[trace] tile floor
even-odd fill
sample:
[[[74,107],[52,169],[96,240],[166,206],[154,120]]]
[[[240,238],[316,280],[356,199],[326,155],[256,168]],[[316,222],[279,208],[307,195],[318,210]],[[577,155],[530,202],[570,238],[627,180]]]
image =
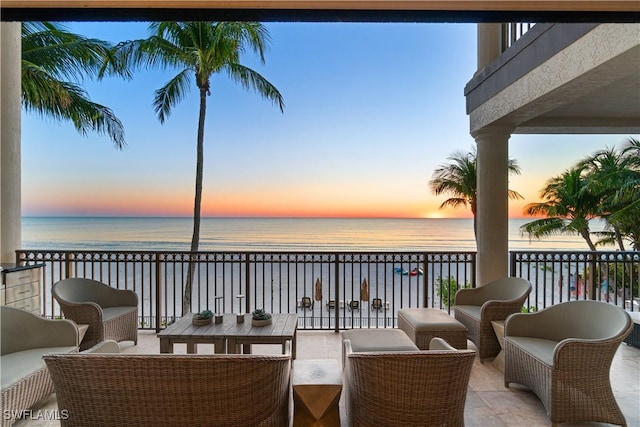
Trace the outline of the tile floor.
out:
[[[465,422],[468,427],[513,426],[549,426],[550,422],[539,399],[530,391],[524,387],[513,384],[508,389],[504,387],[502,373],[496,369],[487,361],[482,365],[476,357],[471,375],[465,413]],[[628,426],[640,426],[640,350],[622,343],[614,359],[611,371],[612,388],[620,406],[627,419]],[[335,358],[341,366],[341,334],[332,332],[299,331],[298,335],[297,354],[299,359]],[[141,331],[139,335],[139,343],[136,347],[129,342],[120,343],[122,353],[159,353],[159,341],[153,332]],[[39,420],[21,420],[13,425],[17,427],[50,427],[59,426],[59,422]],[[57,409],[55,395],[41,403],[34,409],[53,410]],[[253,346],[256,353],[271,353],[280,351],[280,346],[266,345]],[[213,353],[213,345],[201,345],[198,349],[199,353]],[[576,426],[601,426],[607,424],[595,423],[573,423],[565,425]],[[186,353],[186,345],[175,344],[175,353]],[[345,426],[344,407],[341,402],[341,417]]]

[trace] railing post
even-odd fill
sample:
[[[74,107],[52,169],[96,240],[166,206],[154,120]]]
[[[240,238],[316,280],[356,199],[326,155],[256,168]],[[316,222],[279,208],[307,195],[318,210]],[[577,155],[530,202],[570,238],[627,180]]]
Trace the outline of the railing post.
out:
[[[245,283],[245,313],[251,313],[251,299],[250,288],[251,290],[250,281],[250,273],[251,269],[250,260],[250,254],[245,252],[245,278],[246,276]]]
[[[334,274],[335,274],[334,286],[335,304],[334,315],[335,321],[334,328],[334,332],[338,333],[340,328],[339,327],[340,305],[339,303],[340,299],[339,300],[340,295],[339,292],[340,288],[339,283],[339,254],[335,253],[333,255],[335,258],[335,270]]]
[[[427,308],[428,306],[428,294],[429,290],[427,284],[428,280],[427,279],[428,274],[427,261],[428,256],[427,252],[422,254],[423,258],[422,268],[423,270],[422,280],[423,288],[423,308]],[[475,276],[475,271],[474,274]]]
[[[73,253],[69,252],[65,252],[65,278],[68,278],[73,277],[72,267]]]
[[[596,264],[597,252],[592,252],[588,254],[589,259],[590,269],[588,272],[588,283],[590,299],[595,300],[597,299],[595,282],[596,284]]]
[[[155,262],[156,270],[156,279],[155,283],[156,291],[155,307],[156,317],[156,333],[160,332],[160,328],[162,316],[161,310],[162,304],[161,293],[162,271],[162,265],[165,257],[161,254],[157,254]]]

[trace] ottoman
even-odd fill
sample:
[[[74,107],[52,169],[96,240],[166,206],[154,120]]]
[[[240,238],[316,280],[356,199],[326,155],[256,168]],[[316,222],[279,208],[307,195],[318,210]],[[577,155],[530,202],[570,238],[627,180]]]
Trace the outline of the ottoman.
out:
[[[467,349],[467,335],[468,331],[465,325],[443,311],[435,308],[407,308],[398,310],[398,327],[405,332],[412,341],[422,350],[428,350],[430,341],[434,337],[440,337],[457,349]]]
[[[628,313],[632,319],[633,323],[634,323],[632,331],[624,340],[625,344],[640,348],[640,313],[636,311],[637,312],[628,312]]]
[[[398,329],[355,329],[343,332],[343,340],[349,339],[353,352],[368,352],[387,351],[391,352],[400,351],[419,351],[419,349],[409,337],[406,333]],[[343,368],[344,366],[345,357],[343,346]]]

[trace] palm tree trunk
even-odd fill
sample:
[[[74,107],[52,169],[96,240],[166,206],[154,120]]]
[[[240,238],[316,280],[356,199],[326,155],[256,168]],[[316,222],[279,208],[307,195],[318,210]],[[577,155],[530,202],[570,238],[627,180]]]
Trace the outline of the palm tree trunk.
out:
[[[184,290],[182,311],[183,316],[190,311],[191,305],[193,282],[196,266],[194,253],[198,251],[199,247],[199,242],[201,215],[201,210],[203,175],[203,158],[204,136],[204,128],[206,112],[206,89],[200,88],[200,108],[198,125],[197,142],[196,176],[194,206],[193,227],[193,232],[190,250],[191,252],[187,275],[187,279]]]
[[[622,236],[618,228],[614,226],[614,229],[615,239],[617,243],[620,250],[621,251],[625,251],[624,243],[622,239]]]
[[[588,229],[584,230],[582,230],[581,229],[580,234],[586,242],[591,251],[596,251],[595,245],[593,243],[590,237],[590,233]]]

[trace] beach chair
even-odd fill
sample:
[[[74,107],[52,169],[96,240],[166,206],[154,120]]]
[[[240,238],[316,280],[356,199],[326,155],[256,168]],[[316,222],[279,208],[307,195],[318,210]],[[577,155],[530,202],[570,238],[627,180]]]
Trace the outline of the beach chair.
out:
[[[301,302],[301,308],[306,309],[312,310],[313,308],[313,302],[311,298],[309,297],[302,297]]]
[[[371,306],[371,310],[381,310],[383,307],[383,303],[381,299],[379,298],[374,298],[372,301]]]
[[[326,302],[326,306],[328,310],[331,310],[336,308],[336,304],[335,300],[329,300]]]
[[[348,309],[351,311],[359,310],[359,301],[355,300],[352,300],[348,302]]]

